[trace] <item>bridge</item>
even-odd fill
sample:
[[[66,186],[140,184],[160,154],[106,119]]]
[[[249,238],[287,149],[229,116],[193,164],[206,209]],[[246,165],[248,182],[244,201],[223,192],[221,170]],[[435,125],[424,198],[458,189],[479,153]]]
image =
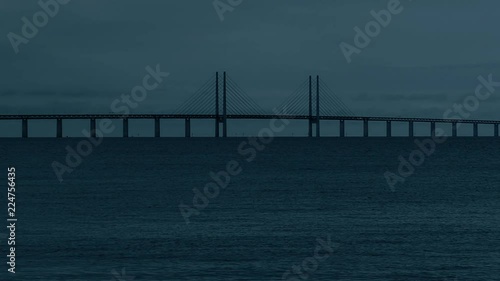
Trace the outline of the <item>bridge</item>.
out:
[[[57,120],[56,138],[63,138],[63,120],[72,119],[82,119],[90,121],[90,132],[92,137],[96,137],[96,120],[121,119],[123,123],[123,137],[129,137],[129,119],[150,119],[155,121],[155,137],[161,137],[161,119],[178,119],[185,120],[185,137],[191,137],[191,119],[213,119],[215,124],[214,137],[220,137],[222,128],[222,137],[227,137],[229,119],[270,119],[308,120],[308,137],[321,137],[321,121],[330,120],[339,121],[339,137],[345,137],[346,126],[344,121],[363,121],[363,137],[369,137],[369,122],[386,122],[386,137],[392,137],[392,122],[408,122],[408,137],[414,137],[414,123],[430,123],[430,136],[436,136],[436,123],[447,123],[452,125],[452,136],[457,138],[457,130],[458,124],[473,124],[473,136],[478,137],[478,124],[487,124],[493,126],[495,138],[499,136],[499,128],[500,120],[479,120],[424,118],[384,117],[356,116],[317,75],[314,80],[311,76],[305,81],[279,106],[268,112],[263,109],[224,72],[221,76],[218,72],[176,110],[168,114],[55,114],[33,115],[0,115],[0,120],[22,120],[21,138],[28,138],[29,120]]]

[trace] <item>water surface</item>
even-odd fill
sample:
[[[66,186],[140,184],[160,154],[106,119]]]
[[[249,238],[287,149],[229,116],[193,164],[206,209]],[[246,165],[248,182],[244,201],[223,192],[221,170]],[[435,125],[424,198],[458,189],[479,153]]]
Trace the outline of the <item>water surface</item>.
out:
[[[124,272],[135,280],[282,280],[283,273],[313,256],[318,238],[325,239],[329,235],[338,248],[305,279],[310,280],[490,280],[500,280],[500,172],[500,141],[493,138],[467,138],[451,139],[440,145],[406,181],[396,186],[396,192],[391,192],[382,174],[388,170],[396,172],[399,155],[408,156],[416,147],[411,138],[320,138],[278,138],[257,153],[254,161],[248,162],[237,152],[242,139],[137,139],[111,139],[106,139],[70,174],[66,174],[61,184],[50,167],[53,161],[64,163],[67,144],[75,148],[79,139],[0,139],[1,164],[5,180],[8,166],[17,167],[17,259],[15,280],[133,280],[119,276]],[[209,205],[186,224],[178,208],[181,202],[192,205],[194,188],[202,189],[212,180],[208,173],[222,171],[230,160],[238,161],[242,169]],[[10,280],[4,254],[1,280]],[[5,254],[7,244],[5,235],[2,249]]]

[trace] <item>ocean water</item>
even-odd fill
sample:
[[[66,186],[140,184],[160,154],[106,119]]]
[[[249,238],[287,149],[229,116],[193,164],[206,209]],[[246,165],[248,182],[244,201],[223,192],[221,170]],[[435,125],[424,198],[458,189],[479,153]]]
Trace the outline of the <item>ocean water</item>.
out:
[[[403,183],[399,182],[392,193],[384,177],[386,171],[397,172],[400,155],[406,158],[417,147],[410,138],[325,138],[317,139],[295,138],[278,138],[256,151],[253,161],[246,161],[251,154],[241,155],[237,149],[246,139],[175,138],[155,139],[106,139],[71,172],[64,175],[60,183],[51,166],[54,160],[65,164],[66,146],[75,147],[80,139],[0,139],[1,176],[7,183],[7,167],[14,166],[16,170],[16,274],[7,273],[7,228],[0,228],[2,251],[0,280],[341,280],[500,280],[500,140],[493,138],[457,138],[438,145],[433,153]],[[240,174],[230,176],[230,182],[201,209],[191,215],[187,224],[179,208],[180,203],[193,207],[194,188],[200,190],[213,181],[210,175],[226,169],[229,162],[241,168]],[[7,226],[7,185],[0,193],[4,207],[4,222]]]

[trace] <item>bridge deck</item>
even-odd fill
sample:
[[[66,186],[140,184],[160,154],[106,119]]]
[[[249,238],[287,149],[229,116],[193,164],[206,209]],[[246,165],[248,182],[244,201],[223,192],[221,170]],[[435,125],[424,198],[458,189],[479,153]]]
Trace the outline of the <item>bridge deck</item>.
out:
[[[11,120],[34,119],[45,119],[49,120],[54,119],[212,119],[217,118],[215,114],[211,115],[195,114],[132,114],[128,115],[110,114],[66,114],[56,115],[53,114],[49,115],[0,115],[0,120]],[[406,122],[425,122],[448,123],[465,123],[488,124],[500,124],[500,120],[483,120],[461,119],[420,118],[394,117],[341,116],[319,116],[319,120],[334,120],[357,121],[383,121]],[[316,116],[311,117],[307,115],[227,115],[227,119],[273,119],[277,118],[282,119],[293,119],[302,120],[315,119]],[[222,118],[221,114],[218,118]]]

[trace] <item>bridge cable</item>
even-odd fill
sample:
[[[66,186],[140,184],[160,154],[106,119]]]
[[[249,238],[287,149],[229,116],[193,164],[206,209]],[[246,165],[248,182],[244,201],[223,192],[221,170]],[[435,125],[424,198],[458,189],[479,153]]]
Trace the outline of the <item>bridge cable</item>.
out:
[[[192,105],[193,101],[199,98],[199,96],[200,92],[204,91],[207,86],[210,82],[210,80],[209,80],[184,102],[180,105],[176,111],[178,112],[180,111],[184,111],[186,107],[187,108]]]
[[[198,98],[187,107],[184,109],[182,113],[185,114],[197,114],[200,109],[205,107],[207,101],[208,102],[210,98],[211,97],[206,94],[206,92],[205,90],[199,98]]]
[[[266,111],[257,103],[230,77],[228,77],[229,83],[233,85],[237,91],[242,97],[249,104],[251,109],[255,110],[258,114],[262,114],[265,115],[266,113]]]
[[[205,94],[202,98],[196,101],[190,108],[188,114],[214,114],[215,108],[215,103],[214,98],[212,95],[213,91],[216,87],[211,87],[213,88],[209,90],[204,92]]]
[[[278,112],[285,111],[287,115],[294,115],[293,108],[294,110],[295,103],[299,100],[304,96],[307,96],[304,94],[304,90],[307,90],[308,84],[308,79],[301,84],[299,86],[294,92],[290,95],[277,107],[278,111]]]
[[[239,93],[232,85],[229,85],[230,89],[234,91],[233,95],[230,96],[235,99],[235,103],[237,102],[241,103],[245,108],[246,106],[249,110],[253,110],[261,113],[263,112],[259,112],[259,110],[255,108],[243,97]],[[255,112],[254,112],[243,110],[243,111],[249,115],[253,114],[251,113],[255,114]],[[233,106],[237,107],[237,103]]]
[[[324,96],[323,101],[325,101],[331,105],[335,108],[335,114],[339,114],[339,113],[345,116],[352,116],[353,114],[349,112],[349,110],[344,106],[342,104],[339,100],[333,98],[329,95],[325,95],[327,96]],[[330,93],[328,91],[321,86],[320,87],[322,90],[328,93]]]
[[[346,112],[350,114],[350,116],[354,116],[355,115],[353,111],[349,109],[349,107],[336,95],[334,91],[330,89],[326,83],[321,80],[320,85],[324,85],[328,91],[332,94],[332,98],[338,101],[341,106]]]
[[[209,89],[207,89],[201,93],[200,98],[199,98],[190,104],[188,108],[187,106],[182,114],[197,114],[202,110],[206,110],[206,107],[209,107],[210,105],[211,100],[213,100],[213,96],[212,98],[211,93],[213,91],[215,87],[213,86]]]
[[[189,109],[197,99],[199,99],[201,94],[205,91],[208,86],[209,88],[209,86],[213,79],[211,78],[206,82],[192,95],[175,110],[175,112],[184,113],[186,113],[187,109]]]

